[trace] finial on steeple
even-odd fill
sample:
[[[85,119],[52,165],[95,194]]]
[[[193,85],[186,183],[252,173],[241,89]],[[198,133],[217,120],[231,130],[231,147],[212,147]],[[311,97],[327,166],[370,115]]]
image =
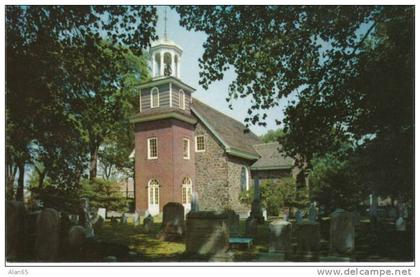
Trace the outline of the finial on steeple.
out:
[[[167,40],[167,8],[165,7],[164,13],[165,11],[164,22],[164,39]]]

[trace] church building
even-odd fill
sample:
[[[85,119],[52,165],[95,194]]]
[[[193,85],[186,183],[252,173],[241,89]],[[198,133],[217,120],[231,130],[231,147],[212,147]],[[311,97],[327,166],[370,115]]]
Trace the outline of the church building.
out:
[[[220,210],[226,208],[232,209],[243,216],[247,216],[250,208],[239,201],[240,193],[252,188],[253,179],[271,179],[280,178],[292,175],[293,159],[284,156],[278,143],[264,143],[252,132],[244,133],[245,127],[242,123],[218,111],[193,97],[195,89],[181,80],[181,67],[182,47],[165,37],[153,44],[150,51],[152,70],[152,80],[139,86],[139,112],[130,119],[135,126],[135,203],[136,211],[143,215],[146,211],[153,215],[160,213],[167,202],[178,202],[183,204],[186,211],[191,209],[192,194],[197,196],[200,210]]]

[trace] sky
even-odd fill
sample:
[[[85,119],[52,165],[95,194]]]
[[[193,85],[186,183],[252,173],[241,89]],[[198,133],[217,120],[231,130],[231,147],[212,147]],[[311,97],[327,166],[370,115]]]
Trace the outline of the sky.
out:
[[[228,95],[228,86],[236,77],[233,69],[228,70],[225,74],[223,80],[214,82],[209,86],[208,90],[204,90],[199,84],[199,72],[198,59],[202,56],[204,49],[202,46],[208,36],[202,32],[188,31],[179,25],[179,16],[176,11],[167,7],[167,37],[172,40],[182,47],[183,53],[181,60],[181,80],[196,89],[193,96],[203,102],[243,123],[246,117],[248,108],[251,104],[250,98],[244,98],[232,101],[233,110],[230,109],[226,98]],[[265,134],[268,130],[280,128],[275,122],[275,119],[279,120],[283,120],[283,109],[288,101],[284,99],[280,101],[279,106],[270,110],[266,111],[268,116],[266,120],[267,127],[257,126],[250,126],[251,131],[258,135]],[[157,6],[159,19],[157,26],[157,34],[162,38],[164,31],[164,14],[165,6]]]

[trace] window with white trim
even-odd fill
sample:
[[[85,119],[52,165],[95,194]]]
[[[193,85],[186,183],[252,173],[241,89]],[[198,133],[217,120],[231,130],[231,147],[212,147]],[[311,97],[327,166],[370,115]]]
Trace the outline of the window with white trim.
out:
[[[179,107],[184,110],[185,110],[185,94],[183,90],[181,88],[179,91]]]
[[[151,90],[150,97],[151,108],[153,108],[159,107],[159,89],[156,87],[155,87]]]
[[[186,138],[184,138],[183,141],[183,158],[186,159],[190,159],[190,140]]]
[[[158,205],[159,203],[159,182],[155,179],[153,179],[149,181],[149,188],[148,186],[149,192],[149,205]]]
[[[205,150],[205,140],[204,135],[200,135],[195,137],[195,151],[198,152],[204,152]]]
[[[147,138],[148,159],[157,159],[158,157],[158,142],[157,138],[149,138],[148,140]]]
[[[182,188],[182,204],[189,204],[191,203],[192,195],[192,183],[190,178],[186,177],[183,179]]]

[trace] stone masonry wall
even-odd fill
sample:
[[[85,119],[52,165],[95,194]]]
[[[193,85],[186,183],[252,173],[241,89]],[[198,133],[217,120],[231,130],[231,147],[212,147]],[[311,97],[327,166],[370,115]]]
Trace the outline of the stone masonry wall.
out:
[[[200,135],[204,135],[205,145],[205,152],[195,152],[196,185],[192,188],[197,192],[199,200],[199,206],[200,210],[221,210],[229,205],[228,178],[228,166],[227,159],[223,147],[204,125],[199,121],[196,126],[194,136]],[[193,149],[195,150],[195,139]]]
[[[241,173],[242,167],[246,167],[248,174],[248,186],[250,190],[252,187],[250,169],[249,169],[252,162],[248,160],[242,159],[235,157],[229,156],[228,163],[228,171],[229,193],[229,205],[231,209],[232,209],[241,215],[247,215],[250,209],[249,205],[241,204],[239,198],[241,191]]]

